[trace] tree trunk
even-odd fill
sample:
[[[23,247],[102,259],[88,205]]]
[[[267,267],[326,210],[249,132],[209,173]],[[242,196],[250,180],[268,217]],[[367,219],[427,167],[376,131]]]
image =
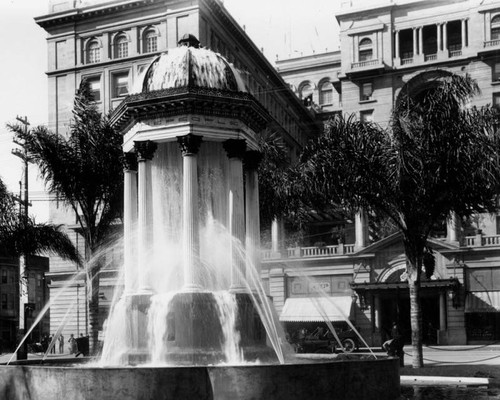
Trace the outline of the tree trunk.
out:
[[[411,334],[413,353],[412,368],[421,368],[424,366],[423,361],[422,334],[422,320],[420,300],[420,267],[417,265],[413,265],[409,262],[409,267],[408,280],[410,303]]]

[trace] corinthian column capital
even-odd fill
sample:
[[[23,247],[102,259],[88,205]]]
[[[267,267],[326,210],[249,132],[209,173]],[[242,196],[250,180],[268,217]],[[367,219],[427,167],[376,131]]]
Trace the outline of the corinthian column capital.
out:
[[[183,136],[178,136],[177,139],[183,156],[193,155],[198,153],[202,140],[202,136],[192,135],[194,134],[190,134]]]
[[[157,148],[157,143],[156,143],[152,141],[148,140],[146,141],[134,141],[134,146],[136,150],[138,156],[138,160],[141,161],[152,160],[152,159]]]

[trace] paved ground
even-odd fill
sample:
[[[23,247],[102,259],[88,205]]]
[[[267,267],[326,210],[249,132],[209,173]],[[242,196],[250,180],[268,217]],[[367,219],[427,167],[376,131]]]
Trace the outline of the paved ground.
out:
[[[500,387],[500,346],[496,345],[490,346],[446,346],[424,347],[424,368],[420,369],[414,369],[411,367],[412,361],[412,351],[411,346],[405,346],[405,367],[401,369],[401,375],[442,376],[483,377],[489,378],[491,387]]]

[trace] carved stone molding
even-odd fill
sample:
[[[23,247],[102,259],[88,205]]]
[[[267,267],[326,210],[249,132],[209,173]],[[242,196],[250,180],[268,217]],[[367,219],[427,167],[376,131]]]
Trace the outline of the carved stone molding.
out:
[[[190,134],[183,136],[178,136],[177,139],[183,156],[194,155],[198,153],[202,140],[202,136]]]
[[[138,158],[138,161],[141,161],[152,160],[152,159],[157,148],[157,143],[150,140],[146,140],[148,141],[134,141],[134,146],[136,150]]]
[[[236,158],[243,159],[245,155],[246,149],[246,141],[242,139],[230,139],[223,142],[224,151],[225,150],[226,151],[228,158]]]

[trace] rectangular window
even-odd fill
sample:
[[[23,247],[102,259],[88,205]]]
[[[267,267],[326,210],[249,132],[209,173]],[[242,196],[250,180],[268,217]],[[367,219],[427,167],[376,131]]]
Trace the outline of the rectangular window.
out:
[[[360,121],[364,123],[374,122],[373,121],[373,111],[371,110],[367,110],[369,111],[360,111]]]
[[[126,41],[121,41],[117,43],[117,58],[123,58],[128,57],[128,42]]]
[[[128,89],[128,85],[129,77],[128,79],[129,72],[126,72],[122,73],[112,74],[112,90],[113,98],[123,97],[124,96],[128,95],[129,91]]]
[[[491,40],[499,40],[500,38],[500,28],[499,28],[496,27],[491,29]]]
[[[494,107],[500,110],[500,93],[493,93],[493,107]]]
[[[7,294],[3,293],[1,296],[1,307],[4,311],[5,310],[8,308],[8,301]]]
[[[7,270],[3,269],[1,273],[1,283],[4,284],[8,283],[7,272]]]
[[[157,50],[157,36],[150,36],[147,38],[146,47],[146,52],[150,53],[151,52],[156,52]]]
[[[492,80],[495,81],[499,81],[500,79],[500,62],[495,62],[493,66],[492,75]]]
[[[91,78],[87,78],[89,85],[91,93],[95,102],[97,102],[101,101],[101,81],[100,77],[93,77]]]
[[[365,82],[367,83],[363,83],[361,87],[360,100],[363,101],[370,100],[372,99],[373,91],[373,84],[370,82]]]

